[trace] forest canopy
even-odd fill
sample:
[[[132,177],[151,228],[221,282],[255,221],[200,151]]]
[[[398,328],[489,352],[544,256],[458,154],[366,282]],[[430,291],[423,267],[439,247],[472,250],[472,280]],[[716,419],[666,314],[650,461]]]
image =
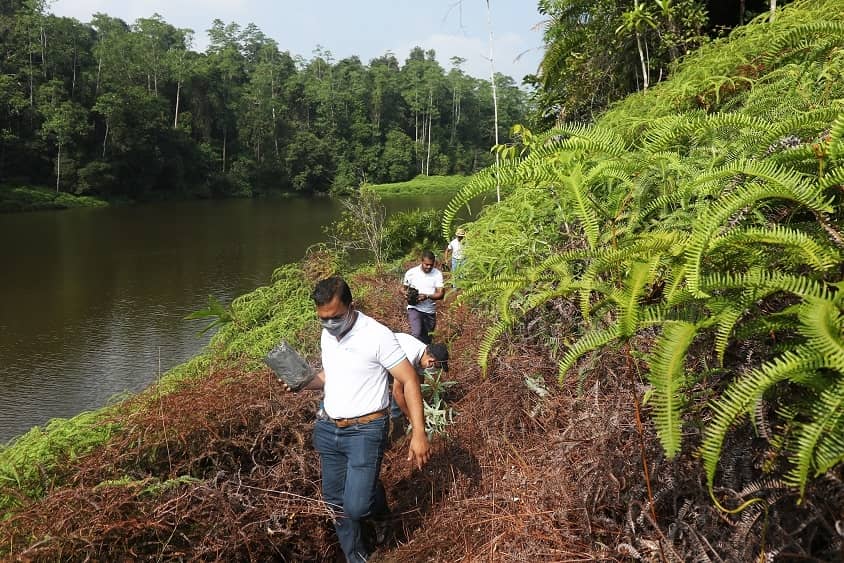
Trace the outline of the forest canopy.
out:
[[[452,58],[448,71],[437,62],[434,51],[414,48],[402,65],[390,51],[366,64],[356,57],[335,60],[330,51],[317,47],[309,60],[284,50],[256,26],[215,21],[208,33],[209,45],[205,52],[193,51],[194,30],[173,27],[157,14],[128,23],[99,12],[88,23],[49,14],[45,0],[4,0],[0,6],[0,182],[54,185],[57,191],[125,198],[248,196],[279,192],[310,194],[346,189],[364,182],[400,182],[421,174],[471,174],[491,162],[489,148],[495,141],[492,83],[466,75],[461,58]],[[499,135],[526,117],[528,96],[508,77],[496,74]]]

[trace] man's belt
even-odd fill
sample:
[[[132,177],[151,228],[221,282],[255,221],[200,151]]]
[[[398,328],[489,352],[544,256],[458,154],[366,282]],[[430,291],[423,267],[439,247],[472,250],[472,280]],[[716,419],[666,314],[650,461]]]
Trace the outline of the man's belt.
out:
[[[389,413],[389,407],[381,410],[377,411],[357,417],[351,418],[331,418],[321,408],[317,415],[318,419],[330,422],[340,428],[344,428],[358,424],[365,424],[384,417]]]

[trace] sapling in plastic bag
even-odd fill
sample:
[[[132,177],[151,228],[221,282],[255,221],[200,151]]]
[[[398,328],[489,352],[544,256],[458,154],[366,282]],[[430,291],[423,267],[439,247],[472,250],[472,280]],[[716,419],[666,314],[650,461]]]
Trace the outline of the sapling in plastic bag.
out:
[[[269,352],[263,360],[269,366],[279,379],[285,383],[293,391],[298,391],[305,387],[315,377],[315,372],[290,344],[284,339]]]

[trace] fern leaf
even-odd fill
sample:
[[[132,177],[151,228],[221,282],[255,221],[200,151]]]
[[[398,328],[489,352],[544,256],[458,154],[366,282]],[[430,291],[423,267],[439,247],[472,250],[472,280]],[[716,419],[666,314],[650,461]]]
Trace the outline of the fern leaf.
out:
[[[800,332],[808,338],[806,345],[815,350],[824,358],[827,366],[840,372],[844,373],[844,342],[842,342],[841,333],[844,326],[844,318],[836,305],[830,300],[810,298],[806,304],[799,309],[798,316],[801,322]]]
[[[619,330],[622,337],[631,337],[637,329],[640,309],[639,304],[646,285],[652,281],[653,263],[635,262],[632,266],[629,274],[624,283],[624,290],[617,294],[616,300],[619,306]]]
[[[740,377],[731,383],[719,399],[712,404],[714,418],[705,429],[704,438],[700,451],[710,489],[713,487],[714,479],[724,439],[730,428],[743,413],[748,412],[764,392],[779,382],[803,373],[810,372],[823,366],[823,361],[817,354],[805,348],[798,348],[793,351],[789,351]]]
[[[571,346],[566,352],[563,358],[558,365],[558,379],[561,384],[564,380],[566,374],[578,359],[584,354],[597,349],[619,338],[621,332],[616,324],[607,329],[596,329],[587,333]]]
[[[500,320],[488,328],[480,345],[477,358],[478,365],[481,367],[483,377],[487,376],[487,371],[489,358],[492,348],[498,340],[512,325],[512,321],[508,320]]]
[[[702,297],[707,296],[700,289],[700,271],[702,258],[716,232],[723,228],[724,223],[737,212],[746,207],[751,207],[762,199],[779,198],[792,200],[818,212],[830,210],[829,203],[823,199],[822,193],[795,172],[779,168],[769,163],[750,162],[746,161],[727,166],[703,177],[700,181],[705,181],[715,177],[727,177],[742,174],[762,180],[762,183],[751,183],[743,186],[714,203],[701,215],[696,223],[686,251],[687,277],[690,291]]]
[[[682,434],[681,430],[683,402],[680,393],[686,381],[684,366],[687,350],[698,331],[694,324],[683,322],[669,322],[664,327],[662,333],[649,357],[650,371],[648,375],[650,382],[653,386],[653,393],[650,400],[654,410],[654,420],[660,441],[668,458],[674,457],[680,450]]]
[[[771,227],[750,227],[731,231],[726,235],[712,241],[709,251],[714,252],[722,245],[734,245],[740,248],[749,244],[769,244],[790,247],[798,251],[800,256],[805,258],[805,263],[817,271],[825,271],[837,265],[840,260],[840,255],[837,250],[801,231],[780,225],[775,225]]]
[[[844,459],[844,441],[841,437],[841,424],[844,417],[844,378],[839,378],[835,384],[826,389],[812,405],[812,421],[798,425],[795,438],[796,451],[793,457],[795,465],[786,475],[786,481],[800,489],[800,495],[802,500],[810,471],[813,467],[820,444],[825,436],[831,436],[824,443],[824,447],[817,464],[818,475]]]

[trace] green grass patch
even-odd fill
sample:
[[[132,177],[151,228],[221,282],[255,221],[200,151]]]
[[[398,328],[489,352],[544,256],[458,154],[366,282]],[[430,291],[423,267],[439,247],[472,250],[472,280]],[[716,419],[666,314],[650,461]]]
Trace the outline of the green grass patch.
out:
[[[64,209],[80,207],[101,207],[109,205],[103,200],[89,196],[78,196],[63,192],[58,192],[50,188],[35,186],[20,186],[0,185],[0,212],[18,212],[51,209]]]
[[[404,182],[385,184],[376,184],[368,185],[380,196],[414,196],[448,194],[457,193],[468,181],[470,177],[453,175],[451,176],[429,176],[419,175],[411,180]]]

